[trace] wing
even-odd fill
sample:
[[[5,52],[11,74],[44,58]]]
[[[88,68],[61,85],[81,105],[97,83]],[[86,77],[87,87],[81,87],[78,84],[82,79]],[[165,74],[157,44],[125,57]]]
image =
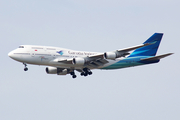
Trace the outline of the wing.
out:
[[[143,44],[131,47],[123,49],[116,50],[119,52],[121,52],[125,53],[139,48],[144,47],[155,43],[146,43],[144,44]]]
[[[107,60],[102,57],[104,56],[98,56],[100,55],[92,57],[85,56],[87,57],[81,57],[81,61],[82,60],[86,61],[82,64],[77,64],[80,65],[81,65],[92,68],[96,68],[100,66],[102,66],[107,63],[109,62]],[[52,61],[55,62],[67,64],[74,64],[76,63],[72,61],[76,60],[76,58],[64,59],[58,58]]]
[[[116,57],[114,59],[121,57],[126,57],[124,56],[131,54],[129,52],[136,49],[147,46],[153,44],[151,43],[146,43],[144,44],[143,44],[131,47],[117,50],[115,51],[109,52],[105,52],[108,53],[115,53],[116,55]],[[101,53],[103,54],[99,54],[87,56],[90,58],[102,58],[103,59],[105,54],[106,53]]]
[[[117,58],[122,57],[126,57],[124,56],[131,54],[128,52],[136,49],[139,48],[146,46],[151,44],[147,43],[144,43],[146,44],[143,44],[127,48],[123,49],[116,50],[116,51],[101,53],[93,55],[91,55],[84,57],[78,58],[80,57],[75,58],[65,59],[58,59],[58,58],[53,61],[58,62],[60,62],[68,64],[74,64],[78,63],[79,65],[83,65],[87,67],[96,68],[97,68],[104,65],[104,64],[108,63],[108,59],[115,60]],[[76,62],[73,61],[78,61]],[[111,57],[108,57],[109,56]]]
[[[89,66],[98,67],[103,65],[109,62],[108,61],[107,59],[115,60],[116,58],[125,57],[125,56],[130,54],[129,52],[136,49],[150,45],[155,43],[146,43],[144,44],[143,44],[127,48],[121,49],[115,51],[102,53],[100,54],[93,55],[87,56],[89,60],[90,58]],[[108,53],[110,57],[108,59]]]

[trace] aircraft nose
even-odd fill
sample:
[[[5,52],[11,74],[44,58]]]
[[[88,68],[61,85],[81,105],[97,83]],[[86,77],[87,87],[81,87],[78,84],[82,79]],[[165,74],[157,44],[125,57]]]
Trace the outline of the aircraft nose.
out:
[[[11,59],[13,56],[13,52],[12,51],[8,53],[8,55]]]
[[[18,55],[18,49],[17,51],[16,49],[8,53],[8,56],[14,60],[19,61],[23,60],[22,59],[21,55]]]

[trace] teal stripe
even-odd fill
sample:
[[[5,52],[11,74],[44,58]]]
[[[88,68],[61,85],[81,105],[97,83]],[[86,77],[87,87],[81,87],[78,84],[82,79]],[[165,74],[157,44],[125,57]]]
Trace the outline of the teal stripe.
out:
[[[151,57],[149,56],[142,56],[140,57],[134,57],[126,58],[122,60],[118,61],[118,62],[106,67],[100,69],[118,69],[128,67],[136,66],[140,65],[144,65],[145,63],[138,62],[141,60],[139,59]]]

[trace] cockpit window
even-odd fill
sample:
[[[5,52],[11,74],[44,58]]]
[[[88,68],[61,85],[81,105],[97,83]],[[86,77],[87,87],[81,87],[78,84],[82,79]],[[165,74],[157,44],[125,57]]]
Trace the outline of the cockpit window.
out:
[[[24,48],[24,46],[19,46],[19,48]]]

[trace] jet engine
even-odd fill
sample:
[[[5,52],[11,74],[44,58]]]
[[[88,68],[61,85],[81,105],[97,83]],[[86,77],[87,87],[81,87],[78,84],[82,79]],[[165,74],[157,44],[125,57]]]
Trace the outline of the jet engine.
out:
[[[73,58],[73,62],[72,60],[73,64],[80,65],[84,65],[85,63],[85,59],[83,58]]]
[[[46,73],[49,74],[57,74],[58,69],[57,71],[58,68],[54,67],[53,67],[46,67]]]
[[[105,58],[108,59],[112,59],[113,60],[117,58],[117,56],[115,52],[105,52],[104,55]]]
[[[124,56],[131,54],[127,52],[105,52],[104,54],[104,58],[114,60],[117,58],[122,57],[126,57]]]
[[[61,75],[65,75],[69,73],[68,70],[69,69],[65,69],[53,67],[46,67],[46,73],[49,74],[54,74]]]

